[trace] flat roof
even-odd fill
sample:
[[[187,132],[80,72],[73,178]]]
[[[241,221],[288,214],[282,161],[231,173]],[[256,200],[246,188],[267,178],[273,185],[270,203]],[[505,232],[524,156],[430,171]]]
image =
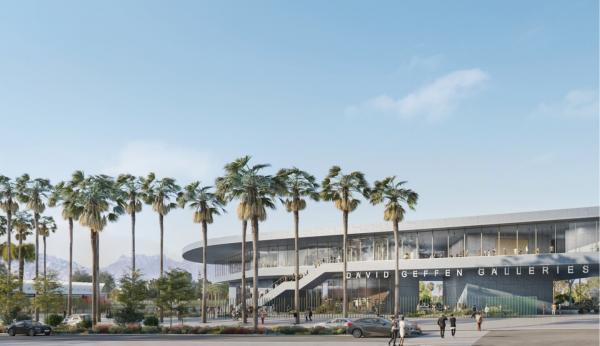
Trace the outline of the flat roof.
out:
[[[399,231],[406,232],[425,230],[467,228],[495,225],[496,226],[567,220],[596,219],[600,217],[600,206],[523,212],[446,218],[424,220],[404,221],[399,224]],[[349,225],[348,235],[382,233],[391,232],[391,223],[383,223],[360,225]],[[300,235],[301,239],[332,236],[341,236],[342,227],[330,227],[327,228],[302,229]],[[239,235],[209,238],[209,247],[222,247],[230,251],[233,245],[242,243]],[[290,230],[274,232],[261,233],[259,242],[292,239],[294,235]],[[183,259],[190,260],[200,258],[202,245],[200,241],[188,245],[183,250]],[[251,237],[246,241],[251,242]]]

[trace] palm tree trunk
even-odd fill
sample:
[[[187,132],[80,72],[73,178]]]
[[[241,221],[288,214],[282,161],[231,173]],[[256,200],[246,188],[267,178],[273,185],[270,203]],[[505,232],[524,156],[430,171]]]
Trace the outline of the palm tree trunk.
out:
[[[135,272],[136,268],[135,247],[135,232],[136,214],[134,209],[131,214],[131,222],[132,242],[132,273]]]
[[[242,234],[241,257],[241,267],[242,265],[241,274],[242,274],[241,279],[241,298],[242,320],[244,324],[247,323],[246,304],[246,267],[245,269],[246,261],[246,240],[247,220],[242,220]]]
[[[164,267],[164,255],[163,251],[164,247],[164,217],[163,215],[159,213],[160,236],[160,277],[164,276],[163,275]]]
[[[6,214],[7,214],[7,247],[8,245],[7,258],[8,261],[7,266],[8,270],[7,275],[7,281],[10,282],[11,273],[12,251],[11,237],[12,229],[12,209],[11,211],[12,203],[12,199],[8,199],[8,206]]]
[[[35,278],[37,281],[39,274],[39,221],[39,214],[36,212],[34,215],[35,241]],[[34,309],[35,321],[39,321],[39,310],[37,306],[37,304],[35,304],[36,294],[34,296],[34,304],[35,308]]]
[[[46,244],[46,236],[44,236],[42,237],[43,241],[43,277],[45,281],[47,277],[47,259]]]
[[[252,217],[252,230],[253,240],[252,244],[253,250],[253,291],[252,296],[253,320],[253,324],[254,330],[258,330],[258,238],[259,226],[257,217]]]
[[[163,253],[164,243],[164,217],[163,215],[159,213],[160,238],[160,277],[164,276],[163,275],[164,267],[164,257]],[[162,308],[159,308],[159,313],[160,323],[164,322],[164,312]],[[160,291],[158,294],[160,295]]]
[[[342,288],[343,290],[342,313],[344,318],[348,318],[347,305],[347,243],[348,221],[348,211],[343,211],[343,276],[342,280],[343,286]]]
[[[395,254],[394,259],[395,263],[394,280],[394,316],[397,318],[399,315],[399,257],[399,252],[398,221],[395,220],[393,223],[394,240],[395,248]]]
[[[92,324],[94,327],[97,323],[96,306],[97,291],[96,288],[96,284],[97,278],[95,269],[96,255],[97,248],[96,247],[95,233],[94,230],[90,230],[90,236],[92,252],[92,309]]]
[[[22,250],[23,242],[22,235],[20,235],[19,238],[19,247],[18,254],[19,270],[18,275],[20,292],[23,292],[24,269],[24,265],[23,248]]]
[[[72,315],[72,285],[73,251],[73,218],[68,218],[69,228],[69,273],[68,288],[68,292],[67,307],[68,315]]]
[[[99,273],[100,275],[99,267],[99,263],[100,243],[99,245],[100,238],[100,234],[98,231],[96,234],[96,254],[95,252],[96,259],[95,264],[96,278],[96,306],[97,322],[101,322],[101,317],[100,300],[101,296],[100,285],[100,280]]]
[[[206,260],[207,244],[207,225],[206,221],[202,221],[202,226],[203,248],[203,257],[202,261],[203,265],[203,282],[202,291],[203,289],[202,296],[202,322],[205,323],[207,322],[207,315],[206,317],[207,311],[207,286],[208,282],[207,277],[207,264]]]
[[[298,210],[294,210],[294,234],[295,256],[295,281],[294,304],[296,314],[295,319],[295,323],[298,324],[300,323],[300,314],[299,312],[300,308],[299,285],[299,214]]]

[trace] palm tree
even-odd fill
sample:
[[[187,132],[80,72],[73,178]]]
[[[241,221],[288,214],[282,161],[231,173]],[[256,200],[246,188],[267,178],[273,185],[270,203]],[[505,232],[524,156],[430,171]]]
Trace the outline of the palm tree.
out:
[[[343,317],[347,317],[347,244],[348,222],[348,215],[358,207],[361,201],[353,196],[357,195],[368,199],[369,193],[369,186],[362,172],[355,171],[348,174],[343,174],[339,166],[331,167],[327,176],[323,179],[322,186],[321,197],[327,201],[333,201],[337,209],[341,211],[343,216],[343,275],[342,279],[343,287],[343,304],[342,309]]]
[[[14,226],[16,233],[15,237],[18,241],[18,255],[19,269],[18,274],[20,291],[23,292],[24,267],[25,261],[30,262],[35,260],[35,249],[32,244],[23,244],[27,237],[32,234],[33,226],[33,220],[30,214],[24,211],[15,213]]]
[[[405,181],[395,182],[396,176],[387,177],[381,181],[376,181],[370,196],[370,200],[373,205],[381,203],[385,203],[384,214],[384,220],[392,222],[393,227],[395,250],[394,258],[395,262],[394,302],[394,316],[398,317],[399,311],[399,233],[399,223],[403,221],[406,210],[403,206],[404,203],[413,211],[418,199],[418,194],[410,189],[404,188]]]
[[[47,255],[46,248],[46,240],[50,235],[52,233],[56,232],[57,227],[53,217],[49,216],[42,216],[39,221],[39,235],[42,236],[43,242],[43,272],[44,282],[46,282],[47,276],[47,263],[46,259]]]
[[[72,286],[73,264],[73,237],[74,221],[78,220],[81,212],[81,207],[77,202],[78,184],[80,184],[84,177],[83,172],[79,171],[73,172],[71,180],[67,182],[61,182],[55,186],[48,203],[50,207],[56,207],[59,203],[62,207],[62,218],[68,221],[69,231],[69,276],[68,285],[67,312],[70,316],[72,313]]]
[[[0,174],[0,207],[6,214],[6,226],[7,244],[8,248],[12,247],[11,241],[12,223],[12,215],[17,212],[19,206],[17,202],[18,190],[16,184],[7,177]],[[11,255],[11,251],[8,252],[7,267],[8,271],[7,280],[10,280],[12,256]]]
[[[142,190],[144,194],[144,199],[147,204],[152,205],[153,210],[158,213],[159,217],[160,235],[160,276],[163,276],[164,266],[164,257],[163,253],[164,245],[164,218],[169,212],[177,207],[176,202],[173,202],[181,189],[175,182],[174,178],[164,178],[157,181],[154,173],[149,173],[147,177],[142,179]]]
[[[300,312],[299,283],[299,211],[306,209],[306,202],[305,197],[318,201],[320,197],[318,191],[319,186],[316,182],[315,177],[306,172],[295,167],[290,169],[282,169],[276,174],[285,186],[283,194],[286,198],[282,200],[288,212],[292,212],[294,216],[294,234],[295,256],[295,282],[294,303],[296,314],[296,324],[300,324],[299,310]]]
[[[242,220],[247,220],[251,222],[253,241],[253,292],[252,296],[253,306],[253,321],[254,329],[258,329],[258,254],[259,222],[267,219],[267,208],[275,209],[275,204],[273,198],[283,192],[284,187],[278,178],[267,175],[260,174],[261,170],[270,166],[266,164],[260,164],[252,166],[247,165],[251,157],[245,156],[233,162],[233,168],[237,169],[239,177],[235,179],[231,179],[230,183],[221,183],[228,186],[228,192],[231,198],[235,198],[241,201],[238,207],[238,215],[240,215]]]
[[[136,213],[140,213],[142,209],[143,199],[145,198],[144,193],[142,190],[142,183],[140,178],[129,174],[120,174],[117,179],[117,183],[124,196],[123,196],[126,201],[125,211],[130,215],[131,219],[132,247],[132,273],[136,271],[135,256],[135,235]]]
[[[207,232],[208,224],[213,224],[213,215],[220,215],[224,210],[222,200],[215,193],[211,192],[213,186],[201,186],[199,181],[195,181],[186,186],[183,192],[180,192],[177,200],[180,207],[184,208],[188,203],[194,211],[193,216],[193,222],[202,224],[202,233],[203,249],[202,253],[203,273],[202,298],[202,322],[206,324],[207,320],[206,316],[207,292],[208,281],[207,278],[207,263],[206,259],[207,249]]]
[[[81,206],[81,213],[79,219],[81,225],[90,229],[90,236],[92,252],[92,281],[93,287],[92,316],[92,324],[95,325],[99,320],[99,286],[98,282],[99,272],[99,234],[106,226],[108,221],[116,221],[119,215],[124,213],[123,202],[120,198],[120,193],[114,181],[111,177],[104,175],[94,175],[82,179],[77,186],[78,190],[76,203]]]
[[[39,276],[39,221],[41,213],[45,210],[48,197],[52,189],[49,179],[38,178],[31,180],[28,174],[24,174],[18,178],[16,185],[18,193],[18,198],[20,202],[25,203],[26,207],[34,214],[35,244],[36,249],[35,272],[35,279],[37,280]],[[35,307],[35,320],[39,322],[39,309]]]
[[[217,194],[223,201],[230,201],[234,198],[232,191],[234,186],[238,186],[241,182],[243,170],[249,159],[249,157],[244,157],[230,163],[226,164],[224,168],[226,172],[225,176],[217,178],[215,183],[217,190]],[[247,253],[246,248],[246,233],[248,220],[244,219],[242,204],[240,200],[237,209],[237,216],[242,222],[241,262],[241,315],[243,323],[247,323],[246,294],[247,285],[246,284],[246,257]]]

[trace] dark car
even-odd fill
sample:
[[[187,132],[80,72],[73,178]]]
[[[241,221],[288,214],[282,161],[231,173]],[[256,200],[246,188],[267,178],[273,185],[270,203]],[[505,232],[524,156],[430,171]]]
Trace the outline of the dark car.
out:
[[[7,330],[8,335],[13,336],[17,334],[23,334],[31,336],[34,336],[38,334],[51,335],[52,331],[51,327],[43,324],[39,322],[31,321],[18,321],[10,325]]]
[[[355,338],[366,337],[374,337],[378,336],[383,337],[390,337],[392,321],[382,318],[376,318],[360,318],[346,323],[347,333],[352,334]],[[409,337],[422,334],[421,328],[415,322],[405,322],[405,335]]]

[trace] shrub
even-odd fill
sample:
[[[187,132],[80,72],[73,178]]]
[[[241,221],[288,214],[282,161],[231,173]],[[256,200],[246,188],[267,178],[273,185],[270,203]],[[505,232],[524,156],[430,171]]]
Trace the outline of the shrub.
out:
[[[144,318],[143,313],[128,308],[124,308],[119,310],[114,314],[114,319],[116,323],[123,325],[124,324],[141,322]]]
[[[272,331],[279,334],[289,335],[300,334],[298,335],[303,335],[308,334],[308,329],[298,326],[280,326],[272,328]]]
[[[141,333],[146,334],[156,334],[161,332],[161,329],[157,326],[143,326],[141,329]]]
[[[93,328],[93,332],[99,334],[106,334],[110,332],[112,327],[114,327],[113,325],[105,324],[95,324],[97,325]]]
[[[80,322],[79,322],[77,326],[82,329],[88,329],[92,327],[92,321],[87,319]]]
[[[63,319],[64,318],[60,315],[56,314],[49,314],[45,319],[45,323],[53,327],[55,327],[62,323]]]
[[[316,326],[310,329],[310,334],[313,335],[328,335],[332,334],[332,330],[328,328],[321,326]]]
[[[144,318],[143,323],[146,326],[155,326],[153,327],[159,326],[159,319],[154,315],[149,315]]]

